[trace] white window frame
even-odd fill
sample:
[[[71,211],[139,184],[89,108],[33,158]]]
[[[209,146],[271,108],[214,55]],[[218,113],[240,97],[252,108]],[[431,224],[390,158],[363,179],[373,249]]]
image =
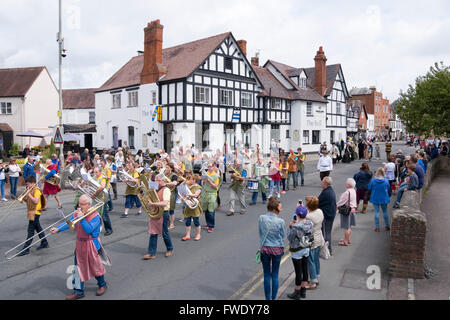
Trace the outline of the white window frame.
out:
[[[252,107],[252,93],[248,92],[241,92],[241,107]]]
[[[89,111],[88,114],[89,119],[89,123],[95,123],[95,111]],[[91,121],[91,117],[93,114],[93,121]]]
[[[121,108],[121,93],[114,93],[116,94],[112,94],[112,108],[115,109]]]
[[[310,139],[309,130],[303,130],[303,144],[310,144]]]
[[[312,144],[318,145],[316,144],[321,144],[320,135],[320,130],[312,130],[311,139]],[[318,132],[318,138],[316,142],[313,141],[314,133],[314,132]]]
[[[195,86],[195,103],[199,103],[210,104],[210,89],[209,87],[199,86]]]
[[[138,105],[138,91],[129,91],[128,94],[128,107],[137,107]]]
[[[313,116],[312,107],[312,102],[307,102],[306,112],[306,116],[310,117]]]
[[[272,101],[272,109],[275,110],[281,110],[282,108],[282,100],[278,98],[273,98]]]
[[[12,115],[12,104],[9,102],[1,102],[0,106],[1,106],[0,110],[0,114],[5,115]]]
[[[155,90],[152,90],[152,105],[156,105],[157,103],[157,94]]]
[[[302,88],[306,88],[307,80],[308,79],[304,77],[300,77],[299,80],[299,87]]]
[[[231,106],[233,106],[233,90],[224,89],[220,89],[220,96],[219,94],[220,101],[220,105]]]

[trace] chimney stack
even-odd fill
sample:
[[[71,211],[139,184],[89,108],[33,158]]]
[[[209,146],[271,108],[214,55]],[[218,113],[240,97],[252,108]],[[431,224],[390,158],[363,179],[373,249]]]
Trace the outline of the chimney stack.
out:
[[[143,68],[141,72],[141,84],[155,83],[161,76],[165,73],[162,64],[162,53],[163,31],[163,27],[160,23],[160,19],[147,23],[149,24],[144,30],[145,37],[144,44],[144,63]]]
[[[247,56],[247,41],[245,40],[238,40],[237,43],[244,55]]]
[[[251,60],[251,65],[255,67],[259,67],[259,57],[255,56],[256,57],[252,57]]]
[[[326,63],[327,59],[324,53],[323,48],[321,45],[314,59],[315,61],[315,76],[314,87],[319,94],[323,96],[325,94],[326,84]]]

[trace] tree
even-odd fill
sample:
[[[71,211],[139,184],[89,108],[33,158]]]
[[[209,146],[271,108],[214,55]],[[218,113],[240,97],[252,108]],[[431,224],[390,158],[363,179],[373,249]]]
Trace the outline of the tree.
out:
[[[446,66],[441,61],[440,66],[437,62],[425,76],[419,76],[416,80],[415,86],[410,85],[406,93],[400,91],[400,97],[397,101],[396,111],[406,128],[408,132],[413,132],[417,134],[429,136],[433,134],[437,136],[443,136],[450,133],[450,67]]]

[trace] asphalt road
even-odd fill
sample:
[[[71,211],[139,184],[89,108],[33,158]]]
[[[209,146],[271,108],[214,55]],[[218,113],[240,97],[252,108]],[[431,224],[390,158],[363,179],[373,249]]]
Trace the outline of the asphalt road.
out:
[[[241,216],[237,205],[235,216],[226,216],[229,193],[229,184],[225,184],[220,191],[223,209],[216,212],[216,229],[210,234],[203,230],[201,241],[181,241],[185,231],[184,223],[177,220],[182,217],[181,209],[177,205],[175,227],[171,232],[172,241],[174,245],[174,254],[168,258],[164,258],[165,246],[160,236],[158,242],[157,258],[149,261],[141,260],[142,256],[147,253],[149,235],[147,231],[148,225],[148,218],[145,212],[140,216],[135,215],[136,209],[131,209],[129,218],[123,219],[119,218],[124,209],[125,198],[121,196],[114,203],[114,210],[110,213],[114,233],[107,237],[102,236],[101,240],[112,260],[112,267],[106,267],[107,293],[101,297],[95,297],[96,283],[94,278],[85,284],[85,299],[116,300],[136,299],[191,300],[264,299],[260,286],[254,286],[253,281],[258,281],[261,269],[254,261],[259,239],[257,223],[259,215],[264,214],[266,210],[260,199],[256,206],[247,206],[248,212]],[[8,260],[1,253],[0,258],[0,300],[60,300],[72,292],[65,285],[70,276],[66,271],[73,263],[73,255],[75,244],[75,232],[67,231],[48,237],[50,248],[36,252],[34,248],[29,255]],[[25,239],[27,226],[26,211],[23,204],[6,213],[7,202],[0,205],[0,252],[4,253]],[[309,195],[317,195],[321,192],[319,174],[316,170],[317,161],[311,161],[306,164],[305,186],[282,195],[283,209],[281,216],[287,224],[296,206],[297,200]],[[362,161],[356,161],[349,164],[338,164],[332,174],[337,198],[345,189],[345,179],[354,175],[359,169]],[[47,211],[42,214],[41,225],[45,228],[60,219],[56,210],[56,200],[50,199]],[[72,192],[64,191],[61,195],[65,214],[71,213],[74,194]],[[385,160],[384,145],[381,145],[382,161],[372,161],[370,165],[373,172]],[[394,144],[394,151],[401,149],[406,153],[414,151],[402,143]],[[379,264],[386,265],[388,256],[380,258]],[[123,194],[126,185],[119,184],[119,195]],[[339,235],[334,235],[334,246],[339,239]],[[247,204],[251,199],[249,191],[246,195]],[[200,224],[206,224],[203,215]],[[333,292],[326,292],[333,298]],[[284,268],[293,268],[286,264]],[[343,255],[342,259],[350,259]],[[355,292],[355,300],[359,296]],[[335,292],[336,300],[339,293]]]

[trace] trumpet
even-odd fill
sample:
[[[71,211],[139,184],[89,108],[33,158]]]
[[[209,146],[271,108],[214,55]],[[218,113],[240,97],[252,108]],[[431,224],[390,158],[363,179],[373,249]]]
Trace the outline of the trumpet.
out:
[[[77,223],[78,223],[85,218],[94,212],[95,212],[101,207],[104,205],[104,202],[99,202],[92,207],[87,210],[86,214],[83,215],[83,216],[73,220],[73,221],[67,219],[66,221],[65,219],[66,224],[69,226],[70,230],[74,230]]]
[[[33,242],[28,246],[23,248],[22,250],[11,256],[8,256],[9,253],[27,242],[37,236],[61,222],[67,219],[70,215],[66,216],[65,217],[63,213],[63,218],[62,218],[58,220],[57,221],[41,231],[42,232],[37,233],[31,237],[22,242],[16,246],[9,250],[4,254],[7,260],[11,260],[24,251],[27,250],[34,245],[39,242],[40,242],[50,236],[53,233],[50,233],[44,237],[37,240]]]

